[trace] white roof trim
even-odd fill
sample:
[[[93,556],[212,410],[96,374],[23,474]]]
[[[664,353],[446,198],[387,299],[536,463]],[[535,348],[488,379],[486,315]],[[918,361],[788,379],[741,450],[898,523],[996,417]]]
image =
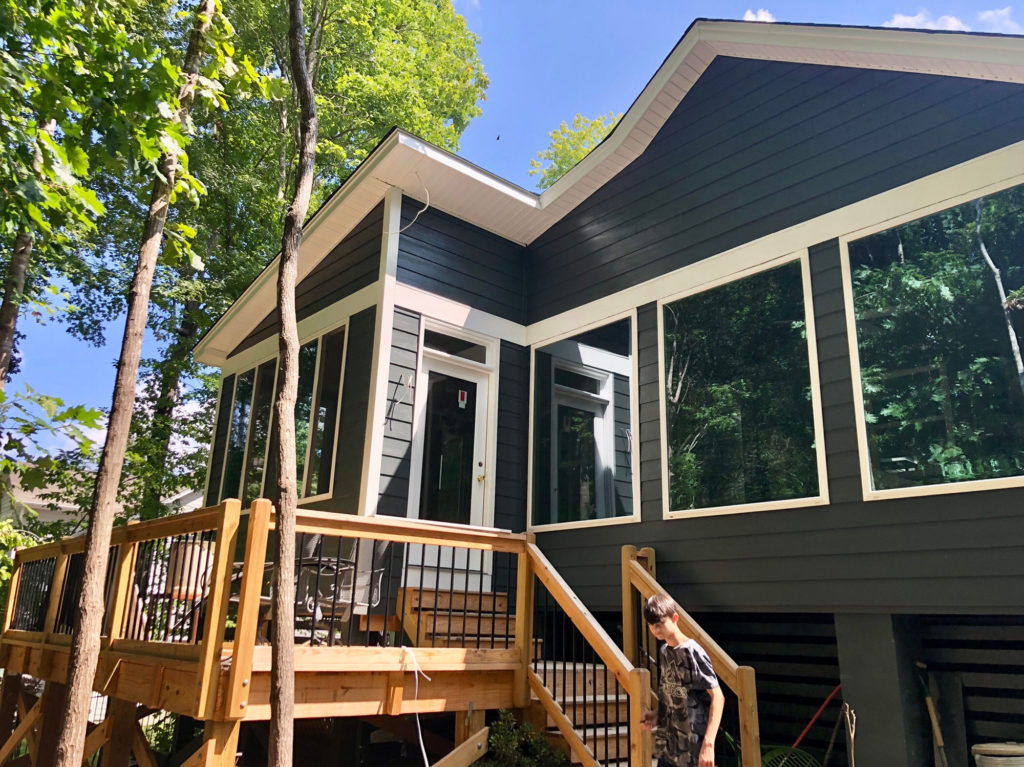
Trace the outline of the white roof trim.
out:
[[[393,186],[421,200],[424,187],[429,191],[430,205],[517,243],[529,244],[639,156],[716,56],[725,56],[953,76],[1024,84],[1024,37],[887,29],[819,26],[752,22],[698,21],[692,25],[605,141],[547,190],[537,195],[399,129],[387,137],[305,226],[298,277],[301,281]],[[217,366],[276,304],[276,258],[196,346],[196,359]]]

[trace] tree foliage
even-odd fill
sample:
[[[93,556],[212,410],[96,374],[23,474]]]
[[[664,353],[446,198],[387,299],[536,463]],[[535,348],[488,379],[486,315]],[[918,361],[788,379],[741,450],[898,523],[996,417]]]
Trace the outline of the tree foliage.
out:
[[[622,117],[621,113],[610,112],[607,116],[602,115],[592,119],[577,113],[571,126],[563,121],[557,129],[549,133],[550,143],[547,149],[538,153],[539,160],[531,160],[529,174],[540,176],[538,187],[546,190],[579,162],[608,135]]]

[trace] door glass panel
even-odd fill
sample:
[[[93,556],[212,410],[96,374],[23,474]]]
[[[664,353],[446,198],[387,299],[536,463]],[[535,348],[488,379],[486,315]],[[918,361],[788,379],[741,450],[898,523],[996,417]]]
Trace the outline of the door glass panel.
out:
[[[430,520],[469,524],[471,520],[471,507],[474,477],[473,464],[477,387],[475,383],[437,372],[429,372],[428,385],[420,518]]]
[[[570,406],[560,405],[558,409],[559,433],[557,443],[557,494],[558,522],[597,518],[597,505],[596,482],[597,474],[594,425],[595,413]]]

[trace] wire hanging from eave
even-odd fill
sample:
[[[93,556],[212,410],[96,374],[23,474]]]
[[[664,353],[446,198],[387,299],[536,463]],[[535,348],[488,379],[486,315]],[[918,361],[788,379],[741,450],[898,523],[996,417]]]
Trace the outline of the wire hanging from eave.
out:
[[[430,193],[422,179],[418,171],[413,171],[422,186],[426,196],[426,201],[423,207],[417,212],[409,223],[395,232],[389,232],[389,235],[394,236],[402,233],[415,224],[420,215],[426,211],[430,206]]]

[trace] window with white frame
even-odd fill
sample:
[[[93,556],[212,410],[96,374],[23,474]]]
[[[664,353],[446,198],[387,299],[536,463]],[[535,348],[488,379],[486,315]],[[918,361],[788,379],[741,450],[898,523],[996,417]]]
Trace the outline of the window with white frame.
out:
[[[631,383],[633,379],[631,320],[624,320],[537,348],[534,357],[534,447],[532,521],[533,526],[633,516],[632,420]]]
[[[818,497],[819,475],[801,263],[796,260],[705,291],[663,304],[663,376],[669,510],[679,512]]]
[[[299,498],[309,499],[330,492],[341,396],[342,374],[345,345],[345,327],[340,327],[301,345],[298,359],[299,377],[295,409],[296,429],[296,460]],[[232,396],[226,446],[219,490],[211,489],[210,499],[241,498],[245,507],[256,498],[269,493],[276,478],[276,467],[269,458],[275,449],[271,437],[273,404],[276,387],[277,360],[273,359],[235,375],[232,391],[225,390],[221,396]],[[217,477],[217,467],[211,467],[211,477]]]
[[[1021,353],[1024,317],[1024,187],[1018,186],[849,242],[848,249],[859,378],[871,489],[883,491],[1024,476],[1024,365]]]

